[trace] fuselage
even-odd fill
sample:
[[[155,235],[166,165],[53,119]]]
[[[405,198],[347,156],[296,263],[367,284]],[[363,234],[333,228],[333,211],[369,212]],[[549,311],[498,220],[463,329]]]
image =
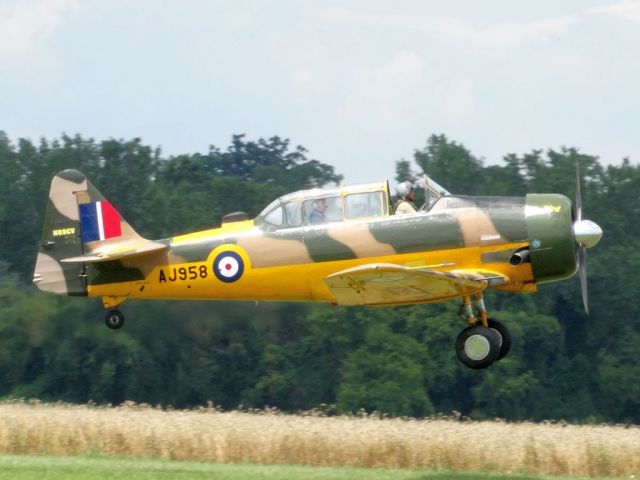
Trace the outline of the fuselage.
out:
[[[508,282],[498,288],[514,291],[532,291],[540,281],[571,276],[575,271],[575,257],[572,249],[570,259],[564,252],[552,262],[560,265],[545,265],[544,252],[558,252],[566,235],[571,245],[571,202],[562,195],[530,195],[526,197],[443,197],[430,211],[413,214],[338,221],[325,224],[283,228],[274,228],[259,219],[224,224],[219,228],[174,237],[159,241],[169,245],[167,250],[133,258],[94,264],[89,267],[87,292],[90,296],[138,298],[301,301],[335,302],[334,298],[323,279],[335,272],[365,264],[386,263],[451,271],[466,269],[484,270],[508,277]],[[532,249],[531,260],[516,264],[510,261],[514,253],[524,249]],[[541,268],[536,279],[536,260]],[[556,223],[541,223],[556,218]]]

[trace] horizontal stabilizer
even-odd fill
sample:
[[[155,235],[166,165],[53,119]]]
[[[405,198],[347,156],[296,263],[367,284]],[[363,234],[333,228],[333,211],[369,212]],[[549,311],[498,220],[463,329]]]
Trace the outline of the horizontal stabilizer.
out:
[[[60,260],[61,262],[70,263],[83,263],[102,262],[115,260],[147,254],[164,250],[169,246],[155,242],[150,242],[139,245],[120,245],[116,244],[84,255],[66,258]]]

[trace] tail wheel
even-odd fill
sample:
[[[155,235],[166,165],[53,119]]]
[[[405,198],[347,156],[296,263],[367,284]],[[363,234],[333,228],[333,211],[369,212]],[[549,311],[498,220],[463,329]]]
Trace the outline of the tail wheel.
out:
[[[470,368],[481,369],[488,367],[497,359],[500,352],[500,341],[498,333],[491,328],[487,328],[481,325],[473,325],[463,330],[456,339],[456,353],[459,360]]]
[[[122,327],[124,323],[125,319],[124,314],[120,311],[116,309],[111,309],[106,312],[105,317],[105,323],[108,328],[113,329],[118,329]]]
[[[506,356],[510,350],[511,346],[511,335],[508,329],[505,324],[495,319],[489,318],[488,321],[488,327],[494,331],[498,335],[499,339],[499,353],[496,360],[499,360]]]

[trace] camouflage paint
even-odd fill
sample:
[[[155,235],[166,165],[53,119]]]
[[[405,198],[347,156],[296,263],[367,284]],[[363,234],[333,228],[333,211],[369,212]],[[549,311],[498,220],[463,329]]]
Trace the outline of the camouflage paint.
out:
[[[510,242],[527,241],[527,233],[525,217],[525,197],[477,197],[477,206],[488,215],[500,236]]]
[[[265,268],[283,265],[336,261],[415,252],[483,245],[499,245],[508,242],[526,240],[526,227],[524,217],[524,198],[505,199],[501,197],[499,207],[493,206],[487,198],[480,199],[483,209],[476,208],[476,199],[472,197],[457,197],[464,202],[450,211],[404,216],[391,216],[362,221],[346,221],[319,226],[293,227],[274,229],[265,225],[260,225],[235,234],[229,231],[224,232],[214,229],[207,231],[207,236],[193,234],[191,243],[180,236],[180,242],[171,241],[171,253],[187,262],[204,262],[212,250],[226,244],[235,244],[246,250],[252,259],[254,268]]]
[[[377,222],[371,225],[371,231],[373,236],[378,242],[391,245],[396,253],[410,253],[425,250],[447,249],[460,247],[464,245],[463,235],[461,225],[453,215],[442,213],[428,214],[408,215],[389,217],[383,221]]]
[[[238,237],[237,245],[245,250],[252,261],[253,268],[261,268],[297,264],[303,264],[314,263],[305,244],[299,239],[291,239],[284,236],[271,233],[264,233],[257,229],[252,235],[245,235]]]
[[[60,263],[60,259],[71,257],[83,254],[83,248],[77,203],[74,192],[86,190],[88,181],[85,176],[79,172],[72,170],[66,170],[57,175],[52,179],[39,249],[34,272],[34,282],[40,290],[60,294],[65,294],[73,296],[83,296],[87,295],[86,283],[81,265]]]

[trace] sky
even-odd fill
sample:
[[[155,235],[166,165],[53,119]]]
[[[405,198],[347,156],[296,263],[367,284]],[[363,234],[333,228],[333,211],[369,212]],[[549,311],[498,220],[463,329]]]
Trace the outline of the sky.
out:
[[[210,144],[226,150],[233,134],[246,134],[252,140],[278,135],[308,149],[308,156],[333,165],[349,184],[393,178],[397,159],[412,160],[414,151],[423,148],[430,134],[442,134],[464,145],[486,164],[499,164],[504,154],[568,146],[616,165],[626,156],[634,163],[640,162],[640,0],[579,0],[520,2],[509,0],[282,1],[146,0],[0,0],[0,126],[14,142],[23,136],[35,141],[76,134],[97,139],[140,137],[145,144],[161,147],[164,156],[208,151]]]

